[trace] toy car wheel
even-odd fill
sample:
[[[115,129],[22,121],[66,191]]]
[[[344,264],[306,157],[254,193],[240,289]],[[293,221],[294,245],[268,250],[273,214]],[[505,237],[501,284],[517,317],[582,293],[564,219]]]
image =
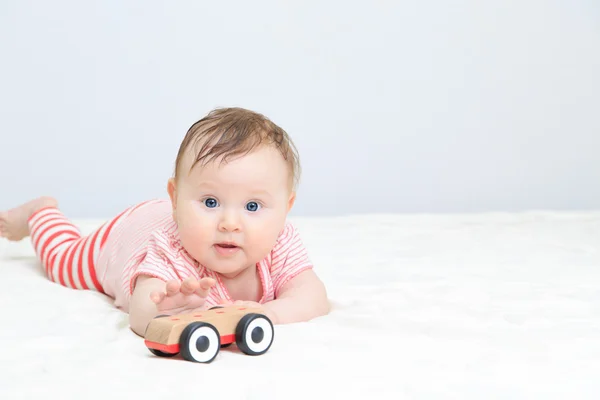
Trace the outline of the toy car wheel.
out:
[[[170,353],[162,352],[162,351],[150,348],[148,348],[149,351],[156,356],[163,357],[173,357],[177,355],[179,353]],[[169,317],[169,315],[158,315],[154,317],[154,319],[164,317]]]
[[[177,355],[179,353],[170,353],[162,352],[162,351],[150,348],[149,347],[149,351],[153,354],[160,357],[173,357]]]
[[[274,335],[274,331],[272,323],[269,318],[264,315],[254,313],[250,313],[241,318],[236,327],[236,342],[239,349],[247,355],[260,355],[265,353],[270,347],[273,341]]]
[[[180,351],[182,356],[185,360],[202,363],[209,363],[214,360],[218,353],[220,348],[220,336],[217,330],[212,324],[204,322],[193,322],[186,326],[180,336]]]

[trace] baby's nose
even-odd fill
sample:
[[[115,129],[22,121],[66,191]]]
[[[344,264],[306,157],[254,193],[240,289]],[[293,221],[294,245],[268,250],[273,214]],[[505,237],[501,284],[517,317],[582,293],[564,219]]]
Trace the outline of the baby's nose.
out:
[[[219,225],[219,230],[224,231],[235,231],[240,229],[239,219],[235,213],[231,212],[226,212],[221,219]]]

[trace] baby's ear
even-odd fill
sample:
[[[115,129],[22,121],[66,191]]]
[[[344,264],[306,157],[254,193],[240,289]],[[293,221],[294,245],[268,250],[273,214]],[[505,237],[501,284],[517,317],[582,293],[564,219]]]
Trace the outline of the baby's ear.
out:
[[[173,213],[173,217],[175,220],[176,216],[177,192],[175,180],[176,179],[172,178],[171,177],[168,181],[167,187],[167,191],[169,195],[171,201]]]
[[[296,192],[294,191],[292,191],[288,200],[288,206],[287,211],[289,212],[292,208],[295,202],[296,196]]]

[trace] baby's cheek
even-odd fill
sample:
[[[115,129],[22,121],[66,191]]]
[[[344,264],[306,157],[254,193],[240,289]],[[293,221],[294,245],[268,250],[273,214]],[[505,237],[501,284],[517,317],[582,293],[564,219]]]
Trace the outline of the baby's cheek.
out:
[[[207,241],[208,235],[205,228],[200,224],[188,224],[182,229],[180,229],[180,235],[182,238],[185,237],[187,242],[192,243],[198,243]]]
[[[201,231],[206,231],[214,222],[214,216],[202,209],[202,207],[196,202],[189,202],[179,215],[179,226],[180,230],[185,230],[191,233]]]
[[[265,227],[265,229],[258,230],[254,233],[252,243],[252,248],[256,251],[262,254],[271,251],[276,242],[279,232],[275,230]]]
[[[188,222],[183,226],[179,226],[179,235],[181,239],[182,244],[187,252],[194,256],[198,256],[202,249],[207,246],[207,243],[211,240],[208,234],[201,224]]]

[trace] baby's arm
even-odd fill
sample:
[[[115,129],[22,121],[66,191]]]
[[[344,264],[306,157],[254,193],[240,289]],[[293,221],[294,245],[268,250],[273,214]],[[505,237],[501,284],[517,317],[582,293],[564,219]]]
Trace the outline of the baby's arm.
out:
[[[130,326],[133,331],[142,337],[148,324],[158,313],[157,305],[151,299],[150,294],[156,291],[164,292],[166,289],[166,283],[160,279],[144,275],[138,277],[138,279],[130,300],[129,308]]]
[[[280,290],[276,299],[263,305],[266,310],[268,315],[274,319],[273,323],[282,324],[306,321],[329,313],[330,307],[325,287],[323,283],[311,268],[302,272],[284,284]]]

